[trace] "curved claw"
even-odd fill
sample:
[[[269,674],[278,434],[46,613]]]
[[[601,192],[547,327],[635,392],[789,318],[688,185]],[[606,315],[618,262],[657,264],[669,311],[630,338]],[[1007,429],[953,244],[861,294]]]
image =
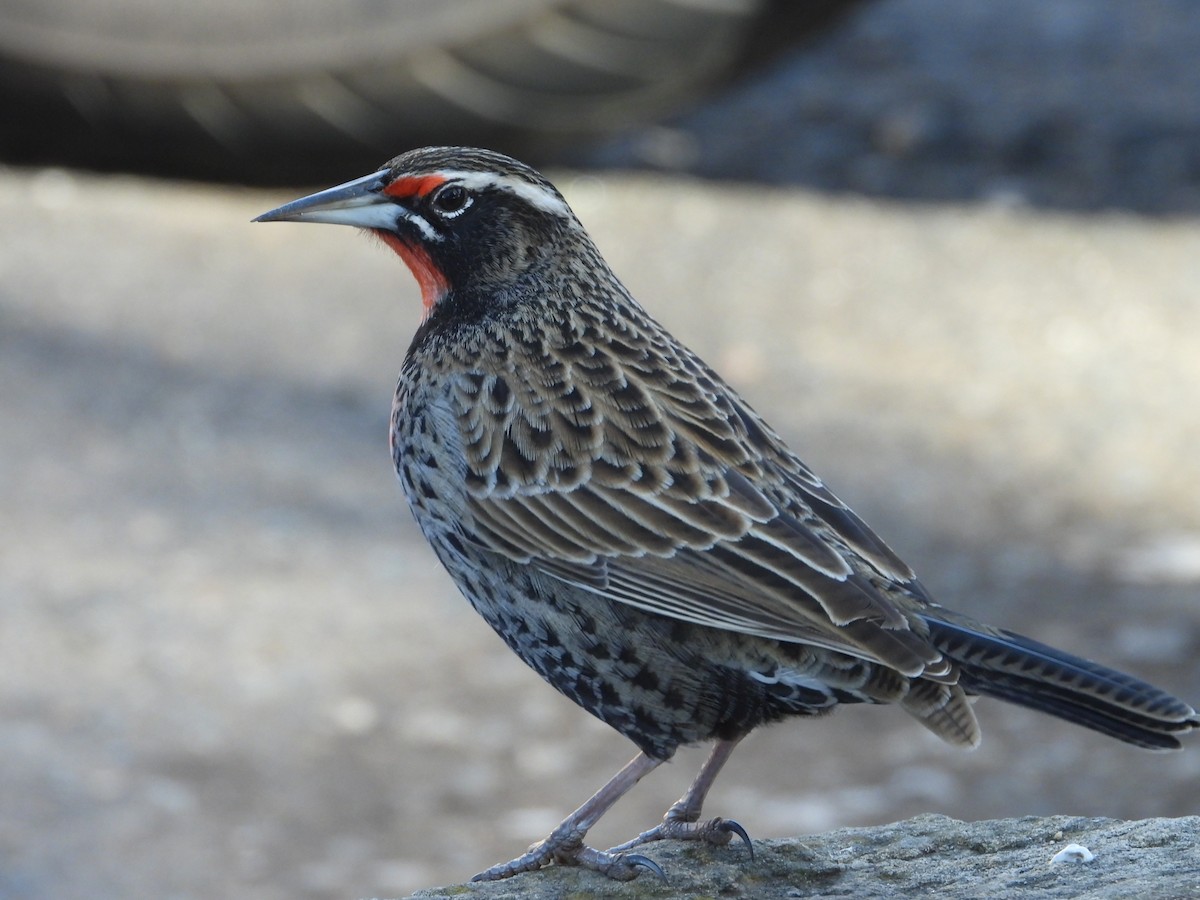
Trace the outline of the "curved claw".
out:
[[[734,820],[724,818],[718,826],[718,830],[735,835],[741,839],[747,848],[750,861],[754,861],[755,856],[752,842],[747,832],[741,824]]]
[[[668,880],[666,873],[655,861],[641,854],[624,854],[622,857],[623,861],[633,866],[644,868],[666,883]]]

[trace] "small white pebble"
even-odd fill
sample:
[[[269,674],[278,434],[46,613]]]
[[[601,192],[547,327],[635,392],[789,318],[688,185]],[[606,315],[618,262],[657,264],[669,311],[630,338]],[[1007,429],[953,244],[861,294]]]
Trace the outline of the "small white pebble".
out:
[[[1085,863],[1094,860],[1094,855],[1087,847],[1075,843],[1071,843],[1054,855],[1049,863],[1052,865],[1065,862]]]
[[[338,729],[352,735],[363,735],[369,733],[378,724],[380,716],[376,705],[371,701],[363,697],[350,695],[340,698],[329,712]]]

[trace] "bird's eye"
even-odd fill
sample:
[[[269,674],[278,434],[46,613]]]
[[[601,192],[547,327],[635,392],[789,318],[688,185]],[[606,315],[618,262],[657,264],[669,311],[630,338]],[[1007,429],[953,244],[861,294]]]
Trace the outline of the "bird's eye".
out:
[[[452,218],[464,212],[472,203],[472,198],[469,192],[464,187],[454,184],[450,184],[439,190],[432,198],[432,203],[435,210],[445,218]]]

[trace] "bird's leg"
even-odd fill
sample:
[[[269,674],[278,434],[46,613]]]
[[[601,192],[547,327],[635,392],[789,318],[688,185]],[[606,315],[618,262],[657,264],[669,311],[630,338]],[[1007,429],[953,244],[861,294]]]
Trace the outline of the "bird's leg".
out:
[[[736,821],[719,818],[699,822],[704,801],[718,774],[739,742],[739,739],[718,741],[693,782],[681,798],[670,807],[660,824],[628,841],[612,848],[606,853],[617,854],[648,842],[665,839],[702,840],[715,845],[726,845],[735,834],[745,843],[753,860],[753,848],[749,837],[744,828]]]
[[[628,791],[644,776],[661,764],[661,760],[639,753],[606,784],[555,828],[547,838],[531,846],[526,853],[506,863],[496,865],[474,876],[473,881],[499,880],[523,872],[532,871],[554,862],[563,865],[576,865],[586,867],[618,880],[629,880],[637,876],[639,868],[644,868],[665,879],[664,871],[655,863],[643,855],[600,851],[584,845],[583,839],[589,829]]]

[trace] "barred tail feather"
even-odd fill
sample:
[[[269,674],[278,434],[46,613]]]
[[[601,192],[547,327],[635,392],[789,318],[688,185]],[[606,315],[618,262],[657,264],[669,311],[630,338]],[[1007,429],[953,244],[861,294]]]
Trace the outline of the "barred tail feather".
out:
[[[960,667],[959,685],[969,693],[991,696],[1046,713],[1140,747],[1155,750],[1180,749],[1179,735],[1200,727],[1200,716],[1188,705],[1164,691],[1131,676],[1019,635],[985,626],[940,609],[937,616],[924,615],[933,644]]]

